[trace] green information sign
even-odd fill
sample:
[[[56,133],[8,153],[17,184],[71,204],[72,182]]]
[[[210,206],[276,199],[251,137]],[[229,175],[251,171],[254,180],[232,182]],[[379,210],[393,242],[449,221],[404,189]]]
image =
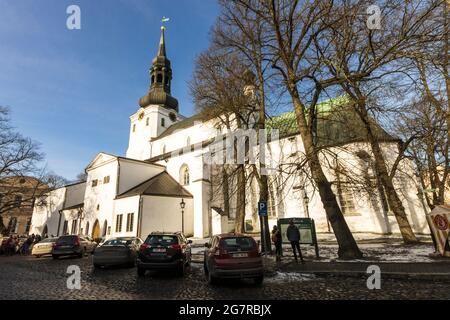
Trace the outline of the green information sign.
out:
[[[316,256],[319,257],[319,252],[318,247],[315,227],[314,220],[310,218],[281,218],[283,219],[278,219],[277,224],[279,229],[281,233],[283,243],[289,243],[286,234],[287,229],[289,225],[289,221],[293,220],[294,224],[299,228],[300,236],[300,244],[315,245]]]

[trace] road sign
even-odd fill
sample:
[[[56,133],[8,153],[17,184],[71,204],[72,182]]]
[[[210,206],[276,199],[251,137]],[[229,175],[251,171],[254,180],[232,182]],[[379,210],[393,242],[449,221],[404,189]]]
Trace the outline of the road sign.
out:
[[[267,202],[263,201],[259,201],[261,202],[258,202],[258,212],[259,216],[267,216]]]
[[[277,220],[278,227],[281,233],[283,243],[289,243],[286,234],[287,227],[289,226],[289,221],[293,220],[294,224],[298,227],[300,234],[300,244],[307,244],[315,246],[316,256],[319,257],[319,252],[316,233],[314,220],[310,218],[283,218]]]

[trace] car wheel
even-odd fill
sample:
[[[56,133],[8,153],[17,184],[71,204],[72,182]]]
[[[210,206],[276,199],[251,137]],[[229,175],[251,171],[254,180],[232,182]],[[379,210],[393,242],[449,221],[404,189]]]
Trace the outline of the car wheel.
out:
[[[52,255],[52,258],[56,260],[60,257],[57,255]]]
[[[255,284],[257,285],[261,285],[263,282],[264,278],[263,276],[259,276],[253,279]]]
[[[141,268],[138,267],[137,269],[137,273],[139,277],[144,277],[145,275],[145,271],[146,271],[145,269]]]

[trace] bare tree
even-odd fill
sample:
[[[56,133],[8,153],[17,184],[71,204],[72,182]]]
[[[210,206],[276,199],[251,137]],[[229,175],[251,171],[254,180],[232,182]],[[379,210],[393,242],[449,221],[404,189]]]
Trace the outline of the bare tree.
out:
[[[9,109],[4,107],[0,107],[0,233],[4,228],[2,216],[6,213],[24,207],[32,208],[38,201],[42,201],[49,190],[66,182],[63,178],[47,171],[41,167],[44,156],[40,149],[39,144],[15,131],[10,122],[9,113]]]
[[[365,126],[368,140],[370,144],[374,158],[374,164],[380,183],[385,191],[387,200],[395,216],[405,242],[409,243],[417,241],[407,218],[405,209],[395,187],[393,179],[399,164],[404,156],[405,151],[412,138],[400,145],[399,156],[390,168],[371,120],[371,113],[375,116],[386,110],[387,101],[380,102],[376,95],[380,90],[388,87],[387,83],[401,83],[401,79],[395,77],[394,74],[404,74],[408,68],[403,65],[408,52],[419,46],[427,45],[433,42],[433,33],[428,20],[433,17],[434,11],[439,7],[440,1],[385,1],[381,5],[385,27],[379,30],[373,30],[367,27],[365,19],[360,16],[370,4],[368,1],[339,1],[334,13],[334,17],[328,17],[328,27],[322,38],[315,38],[315,44],[319,57],[327,67],[329,73],[338,80],[338,84],[354,103],[354,109]]]
[[[237,129],[247,129],[254,121],[255,106],[251,98],[245,90],[249,80],[248,68],[236,54],[225,52],[218,48],[212,47],[199,56],[197,60],[193,79],[191,83],[191,92],[198,108],[205,115],[212,114],[217,120],[217,128],[221,127],[226,134],[230,134]],[[225,189],[224,193],[225,211],[229,210],[231,197],[235,196],[236,209],[235,232],[245,232],[245,214],[247,171],[244,163],[237,162],[233,164],[225,164],[220,171],[218,183]],[[239,147],[242,142],[235,140],[231,146],[234,150],[233,154],[237,157]],[[218,136],[218,143],[223,142]]]
[[[315,144],[313,121],[315,116],[315,107],[327,87],[335,84],[336,79],[332,78],[328,79],[321,76],[320,63],[316,58],[313,49],[314,42],[328,26],[325,22],[325,17],[333,17],[333,1],[290,1],[286,0],[252,1],[239,0],[238,3],[259,15],[267,24],[267,38],[271,39],[270,46],[271,50],[272,68],[276,71],[281,83],[291,98],[304,148],[307,161],[314,184],[317,189],[328,218],[333,228],[339,247],[338,253],[339,257],[349,259],[362,257],[362,255],[344,218],[330,183],[323,170],[319,155],[320,151]]]

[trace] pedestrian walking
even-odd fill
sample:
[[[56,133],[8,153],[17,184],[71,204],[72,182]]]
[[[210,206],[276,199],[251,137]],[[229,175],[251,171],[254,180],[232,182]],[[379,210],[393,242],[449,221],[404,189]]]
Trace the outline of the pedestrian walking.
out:
[[[276,260],[276,261],[280,261],[282,256],[282,242],[281,233],[277,226],[275,224],[273,227],[271,239],[275,246]]]
[[[298,264],[298,260],[296,252],[297,249],[302,265],[304,262],[302,254],[299,243],[300,239],[300,234],[299,230],[297,226],[295,226],[294,222],[292,219],[289,221],[289,225],[286,232],[286,235],[291,244],[294,255],[295,260]]]

